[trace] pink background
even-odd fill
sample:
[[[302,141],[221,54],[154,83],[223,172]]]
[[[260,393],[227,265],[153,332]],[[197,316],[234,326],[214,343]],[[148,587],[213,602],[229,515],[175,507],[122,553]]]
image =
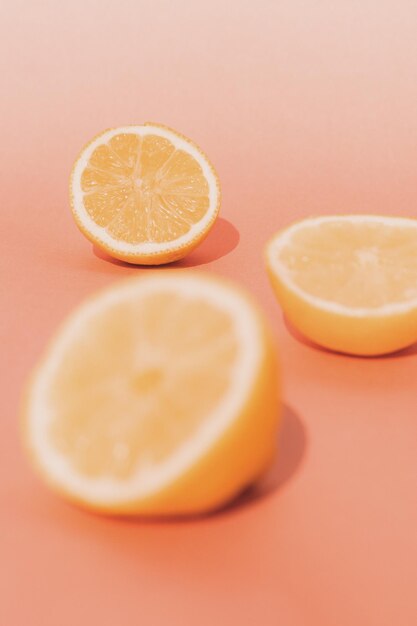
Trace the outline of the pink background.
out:
[[[262,246],[272,232],[294,218],[326,212],[372,212],[417,216],[417,2],[380,0],[192,1],[75,0],[71,2],[3,0],[0,7],[1,233],[1,286],[2,406],[0,428],[0,623],[10,626],[51,626],[140,624],[152,626],[224,625],[301,626],[411,626],[417,623],[416,567],[417,559],[417,388],[417,348],[381,359],[356,359],[322,352],[297,340],[286,328],[263,271]],[[117,279],[143,271],[99,257],[74,227],[68,207],[68,178],[72,163],[81,146],[103,128],[149,120],[165,123],[191,137],[202,146],[217,167],[223,186],[222,218],[206,242],[185,262],[237,279],[255,293],[274,326],[281,355],[286,406],[280,458],[261,489],[225,512],[199,521],[170,523],[130,522],[96,517],[68,506],[45,489],[26,463],[19,445],[17,415],[22,384],[57,324],[88,293]]]

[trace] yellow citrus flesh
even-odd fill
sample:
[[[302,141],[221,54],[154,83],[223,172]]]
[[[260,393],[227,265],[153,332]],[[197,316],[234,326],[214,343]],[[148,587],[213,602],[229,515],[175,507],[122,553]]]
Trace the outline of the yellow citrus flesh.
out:
[[[73,168],[70,187],[72,210],[77,224],[87,238],[116,258],[139,264],[157,264],[171,262],[183,257],[196,247],[208,233],[218,215],[220,196],[218,180],[213,168],[201,150],[189,140],[172,130],[155,124],[147,124],[140,126],[128,126],[106,131],[84,147]]]
[[[294,224],[276,234],[269,243],[266,251],[267,265],[272,284],[286,316],[304,335],[322,346],[338,351],[361,355],[374,355],[392,352],[408,346],[417,341],[417,220],[377,216],[354,215],[350,216],[330,216],[307,219]]]
[[[196,273],[174,272],[130,280],[96,296],[82,306],[70,317],[54,340],[34,375],[27,396],[24,415],[24,433],[31,455],[49,483],[73,500],[93,509],[115,513],[166,515],[204,512],[220,506],[257,478],[274,455],[279,414],[276,364],[270,338],[262,317],[248,297],[227,283]]]

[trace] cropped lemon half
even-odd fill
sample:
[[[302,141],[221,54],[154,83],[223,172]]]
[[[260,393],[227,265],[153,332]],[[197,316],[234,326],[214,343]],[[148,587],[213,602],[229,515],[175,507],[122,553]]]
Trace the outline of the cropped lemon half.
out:
[[[307,219],[294,224],[276,234],[267,245],[266,257],[270,278],[286,316],[304,335],[320,345],[338,351],[360,355],[377,355],[399,350],[417,341],[417,219],[363,215],[347,216],[329,216]]]
[[[256,479],[269,464],[274,454],[279,416],[279,396],[275,351],[263,318],[249,296],[229,283],[202,274],[177,270],[131,279],[94,296],[71,315],[53,340],[32,378],[25,400],[23,427],[26,444],[31,457],[48,483],[70,499],[94,510],[123,514],[172,515],[205,512],[219,507]]]
[[[220,190],[217,175],[203,152],[192,142],[173,130],[159,125],[149,124],[121,127],[105,131],[84,147],[75,164],[71,175],[70,188],[72,211],[77,225],[88,239],[114,257],[129,262],[139,264],[158,264],[172,262],[185,256],[195,248],[208,234],[218,214],[220,203]]]

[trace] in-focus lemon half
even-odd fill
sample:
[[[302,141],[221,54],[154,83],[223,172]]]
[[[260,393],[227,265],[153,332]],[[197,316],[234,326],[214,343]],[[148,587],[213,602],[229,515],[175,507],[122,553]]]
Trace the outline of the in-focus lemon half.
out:
[[[84,147],[73,168],[70,184],[71,207],[76,224],[88,239],[114,257],[129,262],[139,264],[158,264],[172,262],[185,256],[195,248],[207,235],[214,223],[219,211],[220,201],[220,189],[218,179],[213,167],[204,154],[195,144],[174,130],[155,124],[146,124],[116,128],[105,131]]]

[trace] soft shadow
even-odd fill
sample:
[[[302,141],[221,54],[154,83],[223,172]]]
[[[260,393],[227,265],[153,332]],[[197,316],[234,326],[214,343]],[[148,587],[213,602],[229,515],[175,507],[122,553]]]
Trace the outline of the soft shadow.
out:
[[[192,252],[186,257],[172,264],[175,267],[194,267],[206,264],[224,257],[236,248],[240,240],[240,236],[239,232],[231,222],[223,218],[218,218],[205,240]]]
[[[331,355],[347,357],[355,359],[371,360],[379,360],[394,359],[415,356],[417,355],[417,343],[403,349],[391,353],[379,355],[357,355],[351,354],[329,349],[319,345],[306,337],[291,324],[284,314],[284,322],[287,329],[291,336],[298,342],[310,348]]]
[[[397,352],[390,355],[385,355],[380,358],[394,358],[412,356],[416,356],[417,354],[417,343],[416,343],[411,346],[402,350]]]
[[[280,432],[278,436],[276,456],[271,466],[258,482],[246,489],[233,501],[213,515],[236,510],[268,497],[275,493],[294,477],[300,466],[307,447],[307,436],[305,428],[299,416],[288,406],[284,404]]]
[[[97,245],[93,244],[92,247],[93,254],[99,259],[104,261],[112,265],[133,269],[136,267],[144,267],[142,266],[136,266],[133,264],[128,263],[112,257],[103,250],[98,247]]]
[[[134,269],[136,268],[143,269],[147,267],[158,268],[175,267],[179,268],[194,267],[207,264],[223,257],[235,249],[239,242],[240,238],[239,232],[231,222],[224,218],[219,217],[216,221],[210,232],[201,244],[185,258],[170,264],[161,266],[155,266],[135,265],[113,258],[95,245],[93,245],[93,252],[96,257],[113,265]]]

